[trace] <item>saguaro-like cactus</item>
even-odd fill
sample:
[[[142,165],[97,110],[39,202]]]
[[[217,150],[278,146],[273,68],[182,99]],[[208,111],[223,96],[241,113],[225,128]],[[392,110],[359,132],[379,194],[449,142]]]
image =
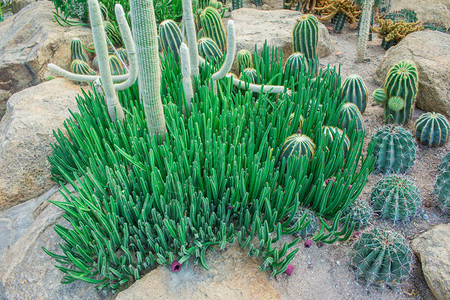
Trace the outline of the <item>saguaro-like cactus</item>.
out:
[[[365,60],[366,54],[367,43],[369,38],[370,29],[370,25],[372,17],[372,13],[375,0],[363,0],[362,7],[362,11],[360,19],[360,25],[358,41],[356,59],[357,62],[361,62]]]
[[[293,34],[293,44],[294,52],[301,52],[305,57],[309,61],[316,58],[318,51],[318,40],[319,36],[318,19],[313,15],[307,14],[300,17],[294,27]]]

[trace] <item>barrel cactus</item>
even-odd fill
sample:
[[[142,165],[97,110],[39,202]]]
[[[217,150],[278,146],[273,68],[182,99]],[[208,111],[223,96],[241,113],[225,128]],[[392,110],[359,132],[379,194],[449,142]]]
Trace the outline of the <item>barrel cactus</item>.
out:
[[[421,115],[415,123],[416,137],[422,144],[429,146],[440,146],[444,145],[448,137],[449,130],[450,126],[446,118],[441,114],[432,112],[428,112]]]
[[[226,49],[226,35],[225,28],[222,22],[220,15],[217,10],[212,7],[207,7],[200,13],[200,20],[202,28],[204,32],[205,36],[211,38],[218,46],[223,53]]]
[[[400,234],[393,231],[385,231],[375,228],[369,232],[361,234],[360,239],[354,244],[352,256],[351,264],[356,271],[357,278],[365,280],[368,285],[372,284],[383,287],[385,286],[392,287],[404,281],[409,275],[411,271],[413,257],[413,253],[408,247],[404,239]]]
[[[123,48],[119,48],[118,50],[117,48],[117,52],[118,56],[125,65],[129,65],[129,60],[127,50]]]
[[[252,68],[245,68],[241,73],[240,79],[244,81],[256,84],[257,83],[257,79],[258,77],[256,69]]]
[[[239,51],[238,51],[236,55],[236,59],[238,67],[239,72],[241,72],[245,69],[254,67],[253,62],[252,55],[249,50],[243,49]]]
[[[301,75],[307,72],[308,68],[308,63],[305,57],[302,53],[298,52],[295,52],[289,56],[286,62],[284,70],[284,80],[288,81],[290,77],[294,77],[294,81],[298,81]]]
[[[345,80],[342,87],[341,97],[344,98],[346,97],[346,102],[350,102],[355,104],[359,109],[361,113],[364,113],[367,105],[368,95],[367,88],[363,80],[359,75],[354,74],[348,76]]]
[[[288,137],[287,137],[282,147],[280,157],[280,161],[284,156],[287,160],[289,156],[294,155],[299,157],[303,156],[307,156],[311,158],[314,155],[316,146],[311,138],[305,135],[301,134],[294,134]]]
[[[301,219],[304,214],[306,214],[306,222],[310,221],[309,222],[309,223],[306,227],[299,231],[294,233],[295,236],[299,236],[303,239],[305,240],[309,238],[313,237],[319,228],[319,217],[315,216],[314,212],[309,209],[304,208],[300,207],[295,214],[295,215],[291,222],[291,225],[295,224],[299,219]]]
[[[305,14],[300,17],[297,21],[294,27],[293,34],[293,42],[294,52],[300,52],[304,54],[305,58],[309,61],[316,58],[318,54],[318,47],[319,31],[318,22],[317,18],[313,15],[309,14]]]
[[[122,75],[127,73],[126,69],[125,68],[122,63],[116,55],[110,55],[109,57],[109,61],[112,75]]]
[[[215,58],[222,57],[223,54],[217,45],[212,39],[206,37],[204,38],[199,39],[198,44],[198,49],[199,55],[205,59]]]
[[[384,126],[380,129],[377,132],[372,138],[371,143],[374,143],[374,154],[377,158],[377,161],[375,165],[375,173],[406,173],[410,167],[414,164],[417,147],[411,134],[402,127],[390,125],[391,126]]]
[[[403,176],[397,175],[390,175],[384,177],[377,183],[375,185],[372,192],[370,201],[373,206],[375,212],[379,213],[382,219],[388,219],[395,222],[398,221],[405,221],[415,216],[421,205],[421,200],[419,194],[419,190],[413,182]]]
[[[76,38],[75,38],[71,40],[70,48],[71,56],[71,62],[75,60],[81,60],[85,62],[89,62],[88,61],[86,54],[84,52],[82,43],[80,39]]]
[[[344,133],[342,130],[336,127],[330,126],[323,126],[322,128],[324,135],[326,148],[327,147],[330,151],[333,146],[333,142],[340,140]],[[347,151],[348,151],[350,146],[350,142],[349,138],[345,134],[343,145],[344,151],[344,155],[346,155]]]
[[[162,50],[167,53],[171,50],[173,52],[176,60],[178,60],[179,54],[179,50],[181,45],[182,39],[182,34],[180,29],[178,25],[175,21],[169,19],[162,22],[159,26],[159,34],[161,45]]]
[[[441,163],[438,168],[438,173],[437,180],[435,186],[434,192],[437,196],[437,200],[445,212],[450,209],[450,164],[449,166],[450,158],[450,152],[447,152],[447,155],[442,159]]]
[[[353,129],[357,130],[358,131],[365,131],[363,119],[358,107],[353,103],[348,102],[343,104],[340,111],[338,123],[340,128],[343,129],[351,130],[350,125],[353,120],[354,120],[354,125]]]
[[[373,99],[377,104],[384,105],[387,100],[387,97],[386,92],[384,88],[376,88],[372,94],[372,97]]]
[[[373,218],[373,211],[372,207],[368,204],[369,203],[361,198],[356,199],[347,209],[344,213],[344,216],[349,217],[351,221],[355,226],[356,230],[362,229],[368,226],[371,222]]]
[[[77,60],[72,61],[71,66],[70,68],[72,73],[83,75],[94,75],[96,74],[94,70],[92,70],[88,64],[85,61],[76,59]]]
[[[114,47],[119,48],[123,46],[123,41],[121,36],[119,32],[116,28],[112,23],[108,21],[104,21],[103,23],[106,34],[109,39],[114,46]]]

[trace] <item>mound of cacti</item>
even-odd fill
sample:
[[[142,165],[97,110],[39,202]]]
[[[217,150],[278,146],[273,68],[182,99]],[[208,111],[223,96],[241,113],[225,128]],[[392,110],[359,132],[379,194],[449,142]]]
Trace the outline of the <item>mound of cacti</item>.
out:
[[[358,198],[355,202],[352,203],[344,213],[344,216],[350,217],[351,223],[355,225],[355,229],[362,229],[370,225],[373,218],[373,214],[374,212],[372,208],[367,201],[363,200],[362,198]]]
[[[449,123],[445,117],[441,114],[432,112],[428,112],[421,115],[415,123],[416,137],[422,144],[429,146],[440,146],[444,145],[447,140],[450,127]]]
[[[435,186],[434,192],[437,196],[437,200],[445,212],[450,209],[450,151],[443,158],[438,168],[438,174]]]
[[[412,181],[403,176],[395,175],[390,175],[382,178],[373,188],[370,200],[375,212],[379,214],[382,219],[388,219],[395,222],[398,221],[405,221],[415,216],[421,206],[421,201],[418,188]]]
[[[355,28],[358,24],[357,18],[361,12],[357,6],[353,2],[353,0],[329,0],[329,4],[323,7],[316,7],[316,11],[317,10],[325,15],[319,19],[324,22],[333,21],[331,22],[335,24],[334,28],[334,32],[338,33],[342,32],[343,27],[346,20],[350,23],[350,28]]]
[[[395,286],[407,279],[410,274],[412,265],[413,254],[407,245],[404,238],[398,233],[388,230],[384,231],[376,228],[371,231],[366,233],[362,233],[359,239],[354,245],[351,263],[355,270],[357,278],[364,280],[367,285],[373,284],[382,287],[386,286],[391,287]]]

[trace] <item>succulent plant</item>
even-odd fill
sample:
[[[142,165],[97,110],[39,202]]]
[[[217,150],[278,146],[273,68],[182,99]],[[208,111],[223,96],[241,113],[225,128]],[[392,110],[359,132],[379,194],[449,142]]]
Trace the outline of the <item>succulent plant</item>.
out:
[[[384,106],[385,102],[387,101],[387,97],[386,92],[384,88],[376,88],[372,94],[372,97],[373,99],[376,103]]]
[[[279,160],[281,160],[284,156],[287,160],[289,156],[294,155],[299,156],[297,157],[303,156],[307,156],[311,158],[314,154],[316,145],[314,143],[312,139],[305,135],[301,134],[294,134],[288,137],[287,137],[282,147]]]
[[[109,57],[109,61],[112,75],[122,75],[127,73],[127,72],[122,63],[116,55],[110,55]]]
[[[349,217],[351,221],[351,223],[355,225],[355,229],[359,230],[369,226],[373,218],[373,211],[372,207],[368,204],[369,203],[361,198],[358,199],[350,205],[344,213],[344,216]]]
[[[403,128],[399,126],[387,125],[389,126],[384,126],[377,131],[372,138],[371,143],[374,143],[374,155],[377,156],[377,161],[375,165],[375,173],[406,173],[410,167],[414,164],[417,147],[411,134]]]
[[[443,158],[438,168],[438,173],[437,180],[435,186],[434,192],[437,196],[437,200],[445,212],[450,209],[450,163],[449,165],[450,159],[450,152],[447,153]]]
[[[323,126],[322,129],[324,134],[325,142],[324,144],[330,151],[333,146],[333,144],[335,141],[335,139],[339,140],[344,134],[344,132],[340,129],[336,127],[330,126]],[[350,141],[347,136],[346,134],[344,140],[343,144],[344,152],[344,157],[348,151],[350,147]]]
[[[414,217],[420,208],[421,204],[421,200],[419,195],[419,191],[415,184],[410,180],[402,176],[393,174],[395,175],[384,176],[380,181],[376,183],[372,191],[371,200],[370,200],[375,212],[379,213],[382,219],[388,219],[395,222],[398,221],[404,221]]]
[[[89,62],[88,61],[86,54],[84,52],[82,43],[80,39],[76,38],[75,38],[71,40],[70,48],[71,56],[71,62],[73,62],[75,60],[81,60],[85,62]]]
[[[367,88],[362,78],[359,75],[353,74],[347,77],[344,82],[342,88],[342,95],[341,93],[342,98],[346,97],[346,102],[350,102],[355,104],[359,109],[362,115],[365,110],[367,105],[368,95]]]
[[[204,37],[198,40],[198,49],[199,55],[205,59],[222,57],[223,54],[217,45],[212,39]]]
[[[92,70],[88,64],[84,61],[82,60],[76,59],[72,61],[70,68],[73,73],[81,75],[94,75],[96,74],[94,70]]]
[[[358,24],[357,19],[361,12],[352,0],[329,0],[329,4],[323,7],[316,7],[316,10],[322,12],[324,16],[319,19],[325,23],[331,20],[335,23],[334,32],[338,33],[342,32],[343,27],[346,20],[348,20],[351,28],[355,28]]]
[[[182,34],[180,29],[178,25],[175,21],[169,19],[162,22],[159,26],[159,34],[161,45],[162,50],[167,53],[169,51],[173,51],[176,61],[179,57],[180,46],[182,41]]]
[[[361,234],[360,239],[354,244],[351,263],[356,271],[357,278],[365,280],[367,285],[373,284],[379,286],[385,286],[392,287],[404,281],[409,275],[411,271],[413,255],[412,251],[408,248],[404,238],[398,233],[389,230],[385,231],[375,228],[369,232]]]
[[[339,128],[344,129],[351,130],[350,126],[352,121],[354,121],[354,125],[353,129],[360,131],[365,131],[363,119],[358,107],[353,103],[347,102],[342,105],[340,112],[338,121],[339,127]]]
[[[294,52],[299,52],[303,54],[308,62],[316,58],[318,54],[318,46],[319,32],[318,21],[315,15],[307,14],[300,17],[297,21],[294,27],[293,32],[293,48]]]
[[[432,112],[428,112],[421,115],[415,123],[416,137],[422,144],[430,146],[440,146],[444,145],[448,137],[450,127],[449,123],[445,117],[441,114]]]
[[[318,231],[319,227],[319,217],[315,216],[314,212],[309,209],[301,207],[300,207],[295,214],[295,215],[291,222],[292,225],[302,218],[303,215],[306,214],[306,221],[307,223],[309,221],[308,225],[301,230],[297,232],[294,233],[295,236],[299,236],[303,239],[305,240],[314,236],[317,231]]]
[[[116,28],[112,23],[108,21],[104,21],[103,23],[104,29],[106,33],[107,36],[113,45],[114,47],[119,48],[123,46],[123,42],[122,38],[120,34]]]
[[[325,69],[322,69],[322,71],[319,77],[322,79],[324,79],[326,83],[333,87],[333,89],[336,89],[339,85],[340,87],[340,77],[338,73],[337,73],[335,69],[329,66]]]
[[[126,49],[122,48],[118,48],[120,49],[117,49],[117,52],[118,56],[125,65],[129,65],[128,53],[127,53]]]
[[[241,73],[240,79],[247,82],[254,83],[254,84],[257,83],[257,79],[258,77],[256,69],[252,68],[245,68]]]
[[[308,63],[305,57],[302,53],[298,52],[295,52],[289,56],[285,64],[284,71],[284,81],[288,81],[290,77],[294,77],[294,81],[298,81],[300,77],[308,71]]]
[[[217,10],[211,7],[207,7],[200,13],[200,20],[202,28],[204,31],[205,36],[211,38],[217,45],[223,53],[226,49],[226,35],[225,28],[222,22],[222,20]]]
[[[252,54],[246,49],[241,49],[241,50],[237,52],[236,57],[239,73],[240,73],[245,69],[254,67],[253,63]]]
[[[243,6],[243,0],[232,0],[232,10],[236,10],[242,8]]]
[[[421,25],[421,21],[408,22],[402,19],[398,19],[394,20],[385,18],[379,18],[377,15],[376,22],[380,25],[377,27],[372,27],[371,25],[371,30],[376,33],[378,33],[378,37],[383,40],[382,47],[387,50],[394,45],[398,44],[404,37],[410,33],[417,31],[423,30],[423,26]]]

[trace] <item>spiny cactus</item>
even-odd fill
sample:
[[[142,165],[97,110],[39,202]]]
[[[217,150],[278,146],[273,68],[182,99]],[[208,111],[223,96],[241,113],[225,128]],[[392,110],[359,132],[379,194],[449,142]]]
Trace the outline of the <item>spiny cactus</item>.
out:
[[[376,88],[372,94],[372,97],[373,99],[376,103],[384,106],[385,102],[387,101],[387,97],[386,92],[384,88]]]
[[[324,16],[319,19],[324,22],[332,21],[335,25],[334,32],[338,33],[342,32],[343,27],[346,20],[348,20],[350,24],[350,28],[354,28],[358,25],[357,18],[361,12],[358,8],[353,2],[353,0],[331,0],[323,7],[316,7],[316,10],[320,11]]]
[[[372,33],[370,29],[370,26],[374,19],[374,15],[373,8],[375,0],[361,0],[362,8],[361,16],[359,22],[359,30],[357,50],[356,61],[359,62],[363,62],[366,56],[367,41],[372,40]]]
[[[294,81],[298,81],[300,77],[308,72],[308,63],[305,57],[302,53],[298,52],[295,52],[289,56],[286,62],[284,69],[284,81],[288,81],[290,77],[294,77]]]
[[[340,129],[336,127],[330,126],[323,126],[322,128],[324,135],[326,148],[327,147],[330,151],[333,146],[334,142],[339,140],[344,134],[344,132]],[[345,156],[350,147],[350,141],[347,136],[348,135],[345,135],[343,145],[344,150],[344,154]]]
[[[441,114],[432,112],[428,112],[421,115],[415,123],[416,137],[422,144],[430,146],[440,146],[444,145],[448,137],[450,127],[449,123],[445,117]]]
[[[359,198],[350,205],[344,213],[344,216],[350,217],[351,223],[355,225],[355,229],[359,230],[364,228],[371,224],[373,217],[373,211],[372,207],[368,204],[369,203],[361,198]]]
[[[373,205],[374,211],[378,213],[382,219],[388,219],[395,222],[408,220],[416,215],[421,206],[421,201],[418,188],[412,181],[403,176],[395,175],[384,176],[378,183],[376,183],[372,191],[371,198],[371,204]]]
[[[237,52],[236,57],[238,69],[239,73],[240,73],[245,69],[254,67],[253,62],[252,54],[248,50],[244,49],[241,49],[241,50]]]
[[[71,62],[73,62],[75,60],[81,60],[87,63],[88,61],[86,54],[84,52],[82,43],[80,39],[76,38],[75,38],[71,40],[70,48],[71,56]]]
[[[414,142],[414,140],[411,134],[403,128],[399,126],[394,126],[384,126],[378,130],[372,138],[371,143],[374,143],[374,155],[377,156],[377,161],[375,167],[375,172],[380,173],[405,173],[414,164],[417,148]]]
[[[392,287],[404,281],[409,275],[411,271],[413,255],[412,251],[408,248],[404,238],[399,234],[393,231],[385,231],[375,228],[369,232],[361,234],[360,239],[354,244],[351,263],[355,270],[357,278],[365,280],[367,285],[373,284],[382,287],[387,286]]]
[[[236,10],[242,8],[243,6],[243,0],[232,0],[232,10]]]
[[[88,64],[84,61],[82,60],[76,59],[72,61],[71,66],[70,68],[72,73],[83,75],[94,75],[96,74],[94,70],[92,70]]]
[[[207,7],[200,13],[200,20],[203,31],[204,29],[205,36],[211,38],[218,46],[221,51],[225,53],[226,47],[226,35],[225,28],[222,22],[222,20],[217,10],[211,7]]]
[[[251,83],[256,84],[257,82],[258,77],[256,69],[252,68],[245,68],[241,73],[240,80],[246,81]]]
[[[308,62],[316,58],[318,54],[318,46],[319,32],[318,21],[315,15],[307,14],[300,17],[297,21],[294,27],[293,32],[293,48],[294,52],[299,52],[303,54]]]
[[[109,61],[112,75],[121,75],[126,74],[126,70],[123,65],[119,58],[115,55],[110,55],[109,57]]]
[[[314,236],[317,231],[318,231],[319,227],[319,217],[315,216],[314,212],[309,209],[301,207],[300,207],[295,214],[295,215],[291,222],[291,225],[293,225],[297,222],[302,218],[305,213],[306,215],[306,222],[310,221],[309,222],[308,225],[301,230],[297,232],[294,233],[294,236],[299,236],[303,239],[305,240]]]
[[[116,50],[118,51],[117,52],[118,56],[121,60],[126,66],[129,65],[128,53],[127,53],[126,49],[120,48]]]
[[[338,73],[339,72],[336,72],[335,68],[331,68],[329,65],[326,69],[322,69],[319,77],[326,80],[324,81],[335,89],[339,86],[340,86],[340,77]]]
[[[367,88],[362,78],[359,75],[353,74],[347,77],[344,82],[342,88],[342,95],[341,93],[342,98],[346,97],[346,102],[350,102],[355,104],[359,109],[361,113],[364,113],[367,105],[368,95]]]
[[[112,23],[108,21],[104,21],[103,23],[104,29],[106,33],[107,36],[113,45],[114,47],[119,48],[123,46],[123,41],[119,33]]]
[[[394,45],[398,44],[404,37],[410,33],[417,31],[423,30],[423,26],[421,25],[421,21],[413,22],[409,23],[401,19],[395,20],[384,18],[383,19],[377,16],[376,21],[379,25],[379,27],[372,27],[371,25],[371,30],[376,33],[378,33],[378,37],[382,40],[382,47],[387,50]]]
[[[161,43],[162,50],[166,52],[171,51],[173,52],[176,60],[178,61],[179,55],[179,51],[182,40],[182,34],[180,29],[175,21],[169,19],[162,22],[159,26],[159,35]]]
[[[211,39],[209,38],[202,38],[198,40],[198,52],[201,57],[205,59],[222,57],[223,55],[216,43]]]
[[[316,145],[314,143],[312,139],[305,135],[301,134],[293,134],[286,139],[282,147],[279,160],[281,161],[283,157],[287,159],[290,155],[295,155],[299,157],[302,156],[307,156],[311,158],[314,154]]]
[[[438,173],[437,180],[435,186],[434,192],[437,196],[437,200],[441,206],[444,211],[448,211],[450,208],[450,152],[447,152],[446,156],[444,156],[438,168]]]
[[[351,130],[350,126],[352,121],[354,121],[354,128],[352,128],[359,131],[363,131],[365,130],[364,126],[364,122],[361,114],[358,107],[353,103],[348,102],[343,104],[340,111],[338,122],[340,128],[343,129]]]

